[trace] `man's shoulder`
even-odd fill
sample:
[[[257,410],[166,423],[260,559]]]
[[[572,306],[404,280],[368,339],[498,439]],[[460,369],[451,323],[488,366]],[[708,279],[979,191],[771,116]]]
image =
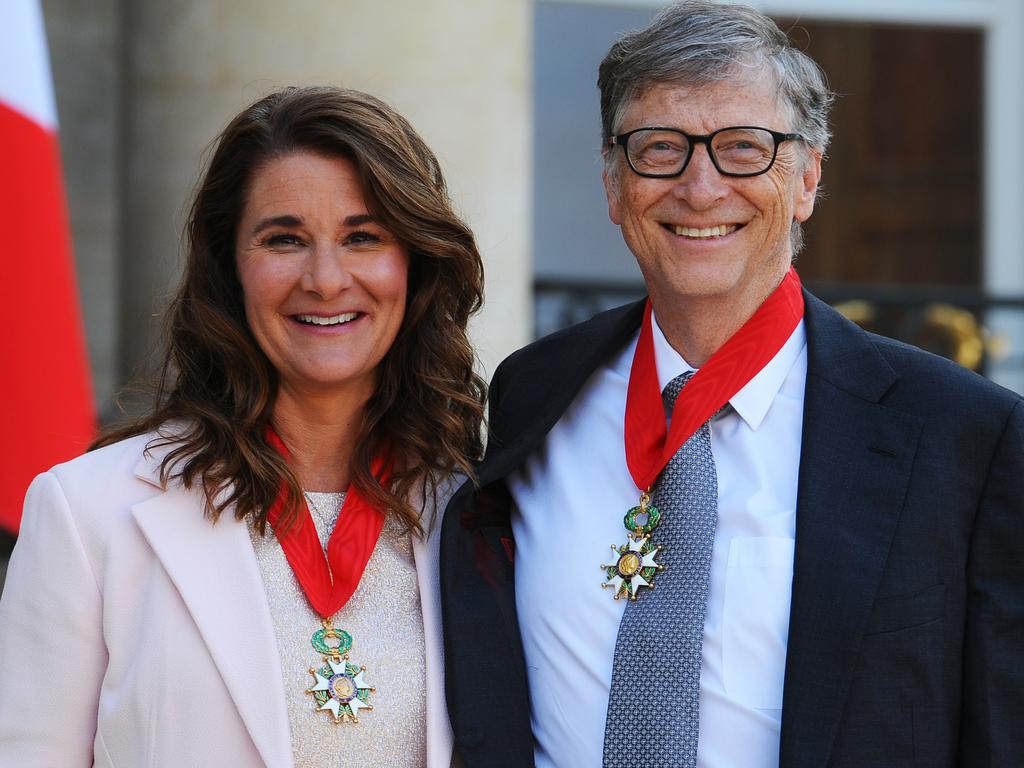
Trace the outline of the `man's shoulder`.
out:
[[[882,404],[924,416],[953,414],[962,419],[978,418],[983,421],[1004,418],[1021,402],[1021,396],[950,360],[901,341],[865,331],[816,299],[812,299],[809,307],[811,323],[809,342],[811,346],[809,375],[821,376],[842,387],[846,382],[882,375],[892,383],[881,385]]]
[[[585,321],[567,327],[540,338],[510,354],[496,369],[495,379],[506,375],[515,376],[525,370],[546,369],[553,365],[557,367],[571,367],[589,362],[593,353],[610,352],[610,348],[621,346],[639,326],[642,317],[645,299],[616,307],[599,313]]]
[[[1021,400],[1021,396],[983,376],[948,359],[906,343],[868,332],[869,337],[884,359],[895,369],[905,387],[926,389],[934,396],[955,401],[962,399],[978,401],[1012,407]]]

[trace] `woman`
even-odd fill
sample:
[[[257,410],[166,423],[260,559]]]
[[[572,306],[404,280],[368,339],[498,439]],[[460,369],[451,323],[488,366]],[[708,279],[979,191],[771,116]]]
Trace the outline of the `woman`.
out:
[[[465,324],[482,300],[482,265],[471,232],[452,212],[437,161],[408,123],[385,104],[363,93],[326,88],[287,89],[260,100],[236,117],[221,136],[191,208],[185,277],[170,309],[162,379],[152,413],[98,441],[98,449],[38,477],[28,491],[21,538],[12,559],[0,615],[0,765],[41,766],[349,765],[448,766],[452,750],[443,692],[433,533],[450,491],[480,452],[483,383],[475,374]]]

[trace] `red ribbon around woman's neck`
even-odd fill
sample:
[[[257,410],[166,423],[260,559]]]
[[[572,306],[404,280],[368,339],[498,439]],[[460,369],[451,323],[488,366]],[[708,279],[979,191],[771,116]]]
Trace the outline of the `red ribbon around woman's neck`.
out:
[[[804,305],[799,277],[791,267],[781,283],[739,330],[729,338],[693,376],[677,398],[672,414],[670,429],[666,430],[665,413],[658,379],[653,340],[651,302],[647,302],[641,332],[630,371],[625,418],[625,444],[627,464],[634,481],[641,491],[648,490],[669,460],[694,432],[768,364],[786,342],[802,318]]]
[[[350,484],[338,519],[327,545],[326,558],[307,504],[303,504],[295,523],[282,533],[277,526],[288,502],[284,486],[268,513],[268,519],[296,577],[312,608],[324,619],[328,619],[345,605],[356,589],[382,530],[385,516],[383,511],[375,507],[361,495],[354,484]],[[291,456],[282,440],[272,428],[267,428],[266,439],[287,461]],[[383,458],[379,456],[372,464],[373,473],[384,486],[389,473]]]

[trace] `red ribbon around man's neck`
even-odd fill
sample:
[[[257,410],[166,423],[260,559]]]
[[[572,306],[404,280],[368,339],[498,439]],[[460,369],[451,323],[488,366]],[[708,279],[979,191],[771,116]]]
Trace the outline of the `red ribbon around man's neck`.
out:
[[[628,385],[625,421],[625,444],[627,464],[634,481],[641,491],[648,490],[669,460],[694,432],[768,364],[786,342],[802,318],[804,305],[799,277],[791,267],[781,283],[739,330],[729,338],[693,376],[677,398],[672,414],[670,429],[666,430],[665,413],[657,373],[652,330],[652,307],[648,299],[639,339],[632,363]]]
[[[268,513],[268,519],[296,577],[312,608],[324,619],[328,619],[345,605],[356,589],[383,528],[385,514],[361,495],[354,484],[350,484],[342,509],[327,546],[326,558],[307,504],[303,504],[295,523],[284,532],[279,531],[277,525],[284,511],[287,498],[284,487]],[[282,440],[272,428],[267,428],[266,439],[287,461],[291,456]],[[389,473],[383,458],[379,457],[373,461],[372,472],[384,486]]]

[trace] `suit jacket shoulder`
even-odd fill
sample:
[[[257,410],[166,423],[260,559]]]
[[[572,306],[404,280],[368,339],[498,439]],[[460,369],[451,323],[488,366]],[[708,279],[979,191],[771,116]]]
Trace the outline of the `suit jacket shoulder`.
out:
[[[1021,396],[949,360],[897,340],[864,331],[812,295],[805,293],[808,340],[808,377],[824,380],[838,388],[873,399],[885,406],[913,414],[927,420],[936,419],[966,428],[976,428],[983,425],[1001,426],[1015,406],[1021,401]]]
[[[529,450],[537,445],[554,425],[595,370],[626,344],[639,327],[643,314],[644,300],[605,311],[584,322],[548,335],[515,352],[500,364],[493,377],[489,393],[489,434],[487,452],[481,471],[482,478],[490,479],[506,474]],[[490,462],[500,456],[501,460],[495,465]]]

